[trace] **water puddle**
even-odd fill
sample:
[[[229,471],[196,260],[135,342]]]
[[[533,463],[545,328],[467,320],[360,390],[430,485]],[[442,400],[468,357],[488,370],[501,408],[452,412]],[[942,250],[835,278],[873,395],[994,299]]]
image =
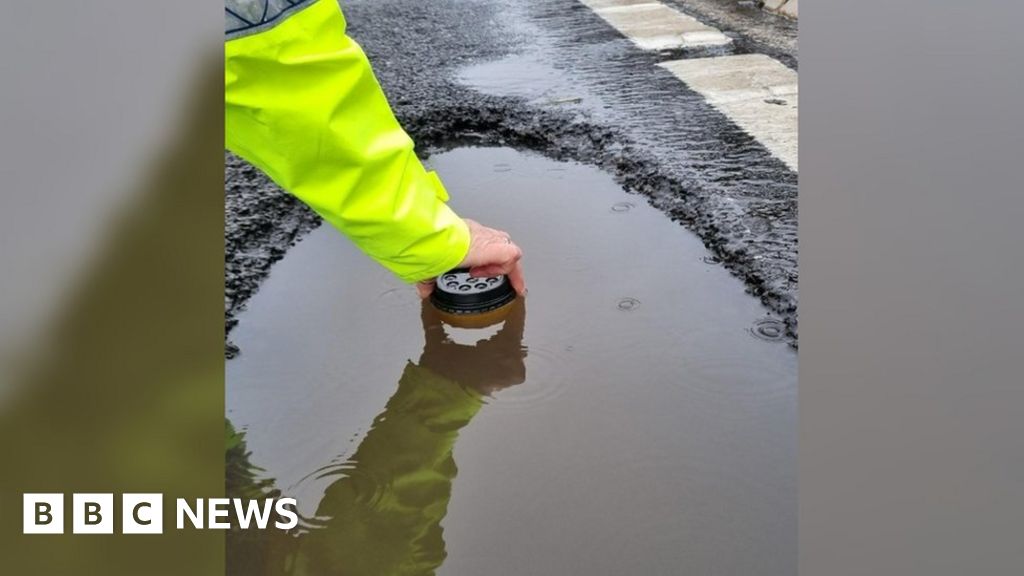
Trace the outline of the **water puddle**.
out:
[[[479,330],[450,329],[406,287],[372,263],[329,226],[319,228],[290,250],[249,303],[232,335],[242,354],[227,363],[227,408],[231,424],[244,432],[252,480],[297,498],[307,528],[299,535],[247,535],[245,545],[229,551],[232,573],[525,575],[540,574],[793,574],[796,570],[796,353],[775,340],[764,309],[727,270],[705,260],[709,255],[696,237],[595,169],[505,149],[462,148],[432,157],[430,163],[443,177],[459,214],[507,229],[524,249],[530,296],[518,302],[502,324]]]
[[[596,97],[568,78],[566,74],[541,58],[532,54],[515,54],[496,61],[474,64],[466,67],[459,71],[457,78],[460,82],[485,94],[520,97],[534,104],[574,107],[585,103],[591,107],[600,107],[601,103]]]

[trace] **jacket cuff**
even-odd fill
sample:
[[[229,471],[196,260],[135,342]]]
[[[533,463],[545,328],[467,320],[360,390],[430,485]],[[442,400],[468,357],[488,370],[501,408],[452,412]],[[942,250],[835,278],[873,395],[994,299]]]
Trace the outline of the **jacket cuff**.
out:
[[[448,247],[444,252],[444,256],[429,266],[410,274],[400,276],[400,279],[408,283],[414,283],[427,280],[431,280],[444,273],[457,267],[465,258],[469,250],[471,238],[468,226],[464,220],[451,212],[453,220],[447,234]],[[448,207],[444,205],[443,209],[450,211]]]

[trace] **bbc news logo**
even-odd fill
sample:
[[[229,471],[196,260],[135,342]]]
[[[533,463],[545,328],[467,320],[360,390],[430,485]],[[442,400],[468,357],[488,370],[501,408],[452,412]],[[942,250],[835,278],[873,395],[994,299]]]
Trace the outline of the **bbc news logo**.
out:
[[[240,529],[266,529],[270,527],[283,530],[295,528],[298,523],[296,500],[291,498],[256,500],[244,500],[236,498],[199,498],[192,501],[179,497],[173,504],[176,530],[190,529],[228,529],[232,527],[230,520],[233,516]],[[74,493],[71,500],[71,532],[75,534],[114,534],[116,516],[114,493]],[[162,534],[164,529],[164,499],[161,493],[124,493],[120,499],[120,534]],[[63,534],[65,530],[65,495],[61,493],[25,493],[23,497],[23,534]]]

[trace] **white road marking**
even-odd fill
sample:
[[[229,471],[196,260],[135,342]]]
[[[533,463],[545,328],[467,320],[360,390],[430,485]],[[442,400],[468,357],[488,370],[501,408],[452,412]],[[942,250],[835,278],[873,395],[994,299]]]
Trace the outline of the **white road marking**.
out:
[[[776,60],[762,54],[748,54],[672,61],[659,64],[705,98],[710,104],[728,117],[794,171],[798,171],[798,74]],[[653,50],[729,44],[731,39],[718,30],[703,24],[692,17],[653,0],[579,0],[642,49]],[[774,0],[778,5],[796,4],[796,0]]]
[[[798,0],[790,0],[785,4],[783,5],[780,11],[781,13],[794,19],[798,18]]]
[[[651,50],[725,45],[730,43],[731,39],[715,28],[703,24],[694,18],[657,2],[636,0],[580,0],[597,14],[642,49]]]
[[[770,11],[778,13],[794,18],[798,18],[798,0],[766,0],[764,4],[764,8]]]
[[[798,74],[776,60],[761,53],[670,61],[659,64],[681,80],[763,145],[793,171],[798,171]]]

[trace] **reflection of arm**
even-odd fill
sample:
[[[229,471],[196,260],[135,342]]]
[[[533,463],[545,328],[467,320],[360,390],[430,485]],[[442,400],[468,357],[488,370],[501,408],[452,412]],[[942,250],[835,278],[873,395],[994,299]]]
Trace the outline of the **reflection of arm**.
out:
[[[253,33],[229,39],[225,45],[225,120],[227,147],[268,174],[279,185],[302,200],[375,259],[407,282],[433,277],[459,265],[469,248],[469,233],[466,224],[446,206],[447,194],[436,174],[425,171],[413,150],[413,142],[397,122],[361,48],[345,34],[346,22],[335,0],[319,0],[282,15],[268,27],[255,27]],[[250,2],[237,2],[239,10]],[[257,14],[266,12],[259,3]]]
[[[332,568],[345,574],[378,576],[431,574],[444,561],[445,553],[440,523],[446,513],[456,467],[451,453],[459,432],[479,410],[482,404],[480,395],[410,363],[404,371],[398,389],[345,467],[337,472],[344,475],[328,487],[317,511],[318,517],[328,517],[325,528],[314,530],[303,537],[299,571],[311,574],[330,573]]]

